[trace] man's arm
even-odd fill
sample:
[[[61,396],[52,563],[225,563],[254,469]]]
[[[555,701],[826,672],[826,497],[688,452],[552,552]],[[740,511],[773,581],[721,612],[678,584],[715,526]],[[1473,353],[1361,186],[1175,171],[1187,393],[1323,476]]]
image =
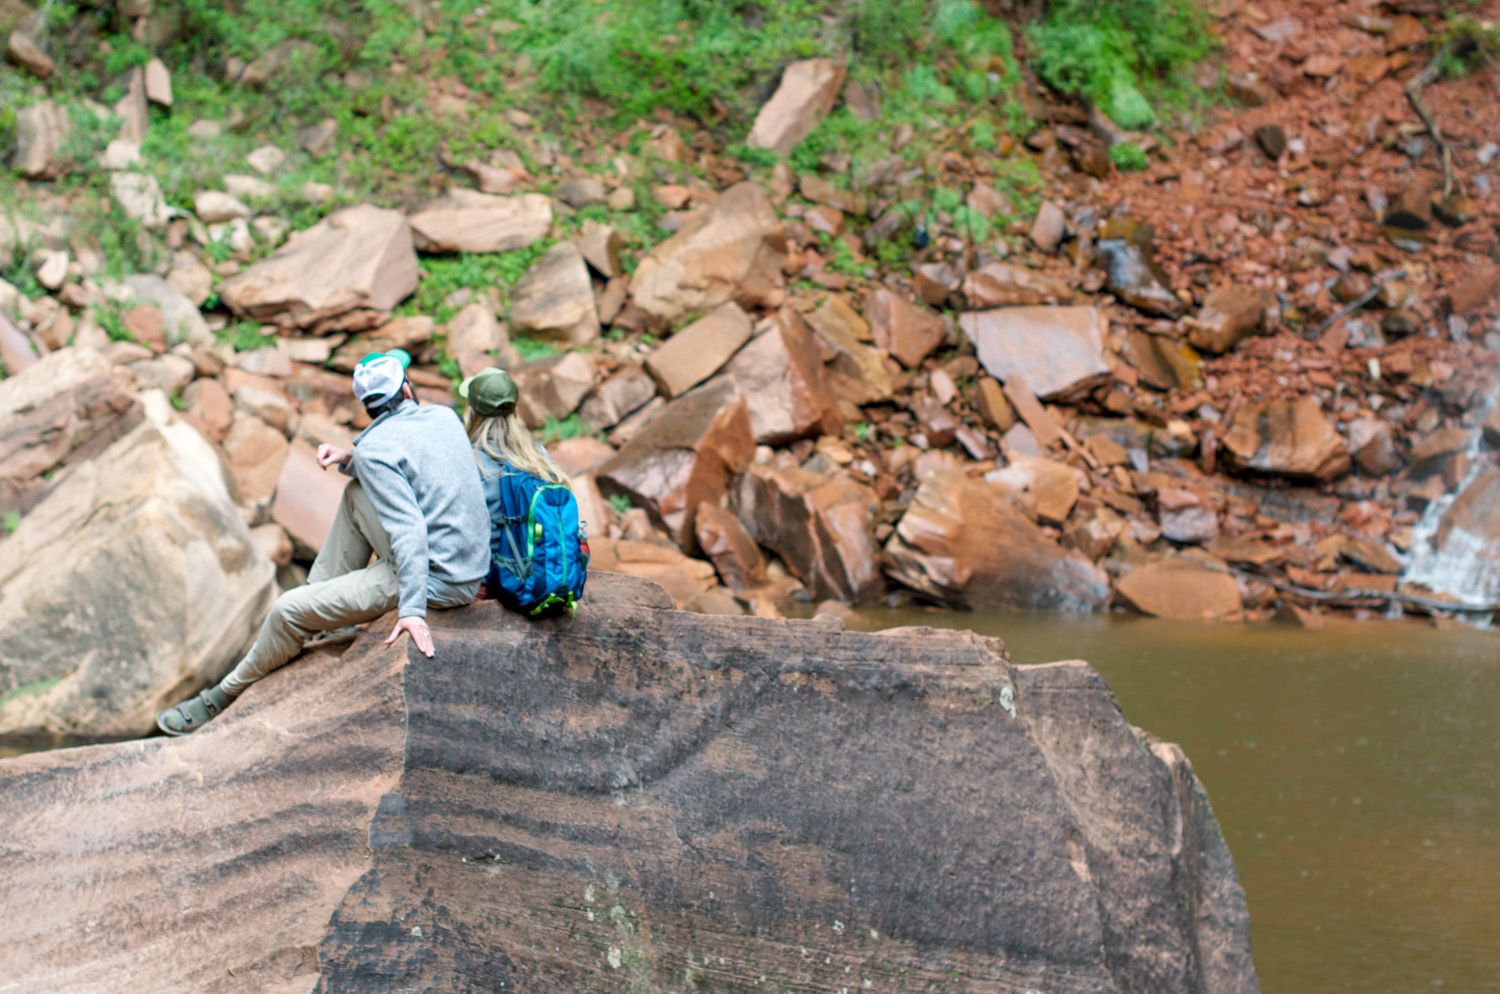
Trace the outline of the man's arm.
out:
[[[357,474],[389,538],[398,578],[400,619],[387,644],[394,642],[402,631],[411,632],[415,645],[427,655],[432,656],[432,644],[426,623],[429,556],[426,522],[409,481],[397,466],[377,458],[361,457],[356,465]]]

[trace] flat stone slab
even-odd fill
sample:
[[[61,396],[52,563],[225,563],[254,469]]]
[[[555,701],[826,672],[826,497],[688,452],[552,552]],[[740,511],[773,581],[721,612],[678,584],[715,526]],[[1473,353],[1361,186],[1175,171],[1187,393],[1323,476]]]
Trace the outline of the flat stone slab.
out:
[[[1109,321],[1094,307],[1056,306],[1020,306],[965,313],[959,317],[959,326],[975,345],[979,359],[989,373],[1003,382],[1018,372],[1038,397],[1049,398],[1088,384],[1110,372],[1104,361],[1103,348]]]

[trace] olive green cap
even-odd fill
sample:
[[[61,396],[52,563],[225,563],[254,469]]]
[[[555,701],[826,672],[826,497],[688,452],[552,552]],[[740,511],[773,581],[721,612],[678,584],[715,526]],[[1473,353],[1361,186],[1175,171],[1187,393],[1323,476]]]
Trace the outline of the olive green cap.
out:
[[[487,367],[459,384],[458,393],[480,416],[487,417],[508,412],[514,408],[519,396],[518,387],[510,374],[496,367]]]

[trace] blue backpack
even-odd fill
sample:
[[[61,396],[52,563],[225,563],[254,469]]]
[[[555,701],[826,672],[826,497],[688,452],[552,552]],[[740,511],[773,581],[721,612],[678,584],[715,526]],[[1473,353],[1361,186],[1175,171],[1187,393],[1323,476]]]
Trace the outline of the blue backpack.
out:
[[[580,520],[577,500],[567,486],[549,483],[538,476],[507,466],[499,479],[500,510],[491,526],[491,568],[486,582],[491,595],[512,610],[534,616],[575,612],[584,592],[589,556],[585,526]]]

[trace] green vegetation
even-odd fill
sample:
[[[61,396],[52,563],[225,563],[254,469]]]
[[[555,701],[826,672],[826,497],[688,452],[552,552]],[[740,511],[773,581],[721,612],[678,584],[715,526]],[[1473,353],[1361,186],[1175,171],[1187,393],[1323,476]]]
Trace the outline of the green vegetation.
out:
[[[6,536],[12,534],[19,529],[22,518],[21,512],[15,510],[11,510],[6,512],[0,522],[0,528]]]
[[[1062,92],[1086,96],[1121,126],[1137,130],[1155,123],[1158,118],[1148,94],[1172,103],[1183,99],[1191,88],[1179,71],[1210,53],[1214,44],[1203,6],[1191,0],[1051,0],[1046,21],[1027,30],[1031,65],[1047,83]]]
[[[536,435],[544,444],[549,445],[563,439],[578,437],[596,437],[597,433],[575,413],[563,419],[551,418],[536,431]]]
[[[1109,160],[1118,168],[1124,171],[1138,171],[1145,170],[1149,164],[1146,154],[1138,145],[1128,141],[1119,143],[1109,148]]]
[[[633,505],[625,495],[616,493],[609,496],[607,501],[617,514],[623,515],[629,511]]]

